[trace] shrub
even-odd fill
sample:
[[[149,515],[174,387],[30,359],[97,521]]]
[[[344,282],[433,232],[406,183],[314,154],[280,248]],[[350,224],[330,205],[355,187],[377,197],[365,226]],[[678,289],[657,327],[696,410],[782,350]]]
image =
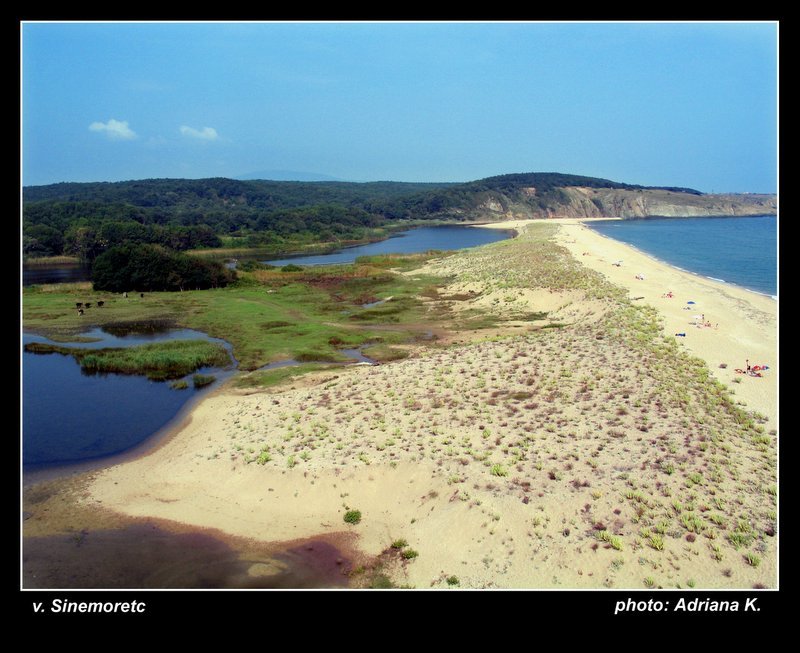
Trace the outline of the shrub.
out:
[[[491,467],[490,474],[501,477],[507,476],[508,472],[501,464],[496,464]]]
[[[211,375],[194,374],[192,378],[195,389],[196,388],[204,387],[212,383],[216,380],[216,376]]]
[[[158,245],[129,243],[112,247],[95,259],[92,269],[93,289],[113,292],[136,291],[175,291],[223,287],[236,280],[236,274],[218,262],[200,259]]]
[[[344,518],[344,522],[352,524],[356,524],[360,523],[362,516],[361,512],[358,510],[350,510],[345,513]]]

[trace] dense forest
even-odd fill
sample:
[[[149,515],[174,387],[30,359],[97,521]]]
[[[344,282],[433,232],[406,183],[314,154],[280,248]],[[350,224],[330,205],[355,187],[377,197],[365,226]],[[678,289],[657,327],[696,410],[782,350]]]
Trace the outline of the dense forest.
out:
[[[159,245],[130,243],[111,247],[95,259],[92,272],[93,289],[114,292],[137,291],[181,291],[223,287],[236,280],[236,275],[218,262],[204,260],[171,250]]]
[[[219,247],[233,239],[241,246],[291,247],[297,243],[353,241],[369,237],[377,228],[386,227],[399,220],[474,219],[480,207],[492,201],[506,209],[509,195],[526,191],[526,202],[535,208],[546,209],[565,201],[562,188],[573,186],[603,189],[641,189],[648,188],[595,178],[555,173],[508,174],[466,183],[344,182],[287,182],[256,180],[243,181],[221,178],[195,180],[157,179],[121,182],[65,183],[23,188],[23,254],[27,257],[74,255],[89,263],[111,247],[127,243],[154,244],[176,250]],[[662,190],[701,195],[692,189],[666,188]]]

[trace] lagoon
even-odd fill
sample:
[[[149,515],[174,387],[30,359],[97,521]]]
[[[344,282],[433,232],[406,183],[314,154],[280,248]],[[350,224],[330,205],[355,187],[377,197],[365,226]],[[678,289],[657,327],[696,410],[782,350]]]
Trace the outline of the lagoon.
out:
[[[431,250],[458,250],[487,244],[510,238],[513,234],[510,230],[488,229],[465,226],[420,227],[397,233],[388,239],[364,245],[349,247],[332,253],[308,256],[300,255],[265,261],[262,262],[274,266],[283,266],[289,264],[305,266],[353,263],[358,257],[395,253],[404,254],[422,253]]]
[[[176,416],[187,403],[207,392],[233,373],[235,361],[231,356],[231,365],[226,368],[200,368],[196,373],[214,375],[218,381],[200,390],[193,387],[190,374],[186,378],[189,387],[181,390],[173,389],[169,382],[148,380],[145,376],[116,374],[86,374],[73,357],[56,353],[40,354],[23,351],[22,356],[22,462],[26,469],[79,462],[120,453],[137,445],[155,433]],[[128,347],[175,339],[201,339],[224,344],[230,353],[230,345],[201,332],[188,329],[149,329],[142,331],[117,332],[97,328],[79,335],[94,342],[53,342],[42,336],[24,333],[21,343],[38,342],[85,348]]]

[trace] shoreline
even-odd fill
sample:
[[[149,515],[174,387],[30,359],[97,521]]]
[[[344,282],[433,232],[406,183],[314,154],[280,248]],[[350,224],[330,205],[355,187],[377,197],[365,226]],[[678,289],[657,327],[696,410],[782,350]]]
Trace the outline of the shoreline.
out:
[[[726,280],[708,276],[676,265],[658,257],[653,254],[634,245],[620,240],[615,239],[611,236],[595,232],[600,236],[611,239],[614,242],[623,244],[635,251],[643,255],[652,259],[656,262],[674,269],[700,278],[730,286],[759,295],[770,298],[777,301],[779,297],[770,293],[757,290]],[[598,221],[591,219],[580,219],[581,222],[594,221]],[[603,219],[601,221],[612,220],[621,220],[618,218]],[[731,216],[734,217],[763,217],[761,216]],[[640,218],[644,220],[648,218]]]
[[[674,266],[628,244],[596,232],[582,225],[580,220],[565,219],[561,222],[568,231],[563,230],[556,241],[568,248],[576,259],[607,277],[611,282],[626,288],[634,297],[645,293],[644,301],[658,310],[665,322],[665,334],[686,333],[680,343],[706,362],[713,375],[741,395],[751,407],[768,416],[773,424],[777,424],[778,408],[778,336],[777,331],[778,300],[771,296],[727,282],[717,280]],[[745,369],[745,358],[753,364],[767,364],[770,368],[768,376],[758,379],[736,375],[735,369]],[[690,318],[697,313],[706,314],[713,324],[721,324],[720,329],[697,329]],[[685,313],[676,310],[685,308],[680,299],[697,301],[692,310]],[[615,267],[611,261],[624,259],[623,266]],[[665,298],[660,295],[672,290],[674,298]],[[586,247],[594,250],[587,256],[583,256]],[[635,279],[635,274],[644,274],[645,280]],[[758,388],[751,382],[761,382],[765,388]],[[733,351],[739,346],[739,361]],[[718,366],[728,364],[724,369]]]
[[[709,476],[718,472],[701,466],[705,450],[690,443],[718,429],[728,448],[718,455],[758,488],[768,488],[771,478],[746,438],[738,439],[725,414],[699,414],[699,421],[681,426],[670,396],[661,396],[646,359],[616,338],[598,338],[614,299],[581,297],[579,291],[497,282],[494,271],[509,269],[508,255],[523,273],[529,274],[528,256],[537,251],[526,230],[529,223],[557,225],[555,240],[581,268],[594,269],[620,288],[642,290],[629,266],[619,269],[610,265],[616,247],[575,220],[510,221],[480,226],[517,231],[517,237],[433,263],[454,274],[464,268],[476,276],[452,284],[459,293],[480,285],[472,310],[522,306],[550,312],[549,319],[571,328],[530,328],[425,350],[390,365],[340,370],[296,387],[237,393],[220,388],[194,405],[189,419],[151,452],[91,473],[84,491],[73,498],[83,510],[101,506],[128,519],[154,519],[261,541],[294,541],[345,532],[356,538],[358,552],[373,559],[401,538],[420,555],[387,568],[395,582],[422,588],[446,588],[452,576],[465,588],[643,588],[641,576],[650,572],[658,586],[716,588],[777,584],[777,556],[767,537],[759,565],[750,565],[721,537],[726,568],[708,560],[706,540],[669,525],[664,551],[649,545],[641,520],[674,519],[669,501],[689,501],[684,480],[694,468]],[[649,295],[668,323],[676,306],[657,301],[655,281],[698,284],[687,273],[650,260]],[[737,515],[747,513],[758,530],[764,528],[770,495],[760,491],[739,496]],[[721,475],[713,488],[704,481],[691,490],[710,503],[713,497],[737,496],[742,484]],[[665,455],[649,444],[660,440],[675,448],[677,474],[659,472]],[[363,512],[362,524],[350,525],[342,518],[350,508]],[[540,394],[548,387],[560,388],[564,401]],[[603,425],[614,406],[617,430]],[[638,416],[650,409],[653,422],[645,427]],[[636,559],[652,559],[652,568],[639,570]],[[598,549],[598,524],[609,539]],[[756,383],[743,383],[734,397],[742,396]],[[267,453],[264,464],[253,460],[260,450]],[[598,381],[594,400],[587,378]],[[587,246],[599,248],[593,256],[582,256]],[[650,512],[640,513],[640,499]]]

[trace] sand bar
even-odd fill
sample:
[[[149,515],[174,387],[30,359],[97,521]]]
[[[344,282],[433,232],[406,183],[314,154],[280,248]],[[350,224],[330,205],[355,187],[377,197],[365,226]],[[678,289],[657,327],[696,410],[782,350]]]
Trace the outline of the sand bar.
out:
[[[642,349],[636,339],[612,338],[617,304],[579,290],[524,286],[525,275],[538,273],[530,257],[549,255],[547,242],[526,241],[526,224],[500,223],[501,228],[519,228],[521,237],[450,257],[435,265],[454,275],[454,287],[475,290],[475,302],[460,302],[491,313],[545,311],[555,328],[540,328],[544,321],[522,322],[505,331],[482,330],[467,343],[421,349],[406,360],[379,366],[320,373],[308,382],[262,392],[219,392],[193,408],[191,420],[159,448],[142,457],[92,474],[80,502],[129,516],[157,518],[268,542],[347,532],[356,534],[360,551],[376,557],[400,540],[418,556],[385,556],[385,570],[397,584],[418,587],[618,588],[775,586],[777,561],[774,533],[774,437],[764,433],[775,420],[775,301],[688,275],[589,231],[576,221],[562,221],[557,238],[580,262],[651,302],[664,316],[666,333],[686,330],[685,346],[726,382],[746,347],[751,361],[769,362],[772,375],[735,384],[735,396],[770,419],[760,437],[735,425],[730,407],[705,413],[708,397],[702,383],[690,383],[691,368],[664,369],[670,349]],[[689,295],[720,328],[692,328],[681,305]],[[342,517],[352,508],[362,511],[361,524],[347,524]],[[686,388],[673,388],[673,378],[687,378]],[[567,277],[583,283],[579,267]],[[669,289],[674,299],[660,298]]]

